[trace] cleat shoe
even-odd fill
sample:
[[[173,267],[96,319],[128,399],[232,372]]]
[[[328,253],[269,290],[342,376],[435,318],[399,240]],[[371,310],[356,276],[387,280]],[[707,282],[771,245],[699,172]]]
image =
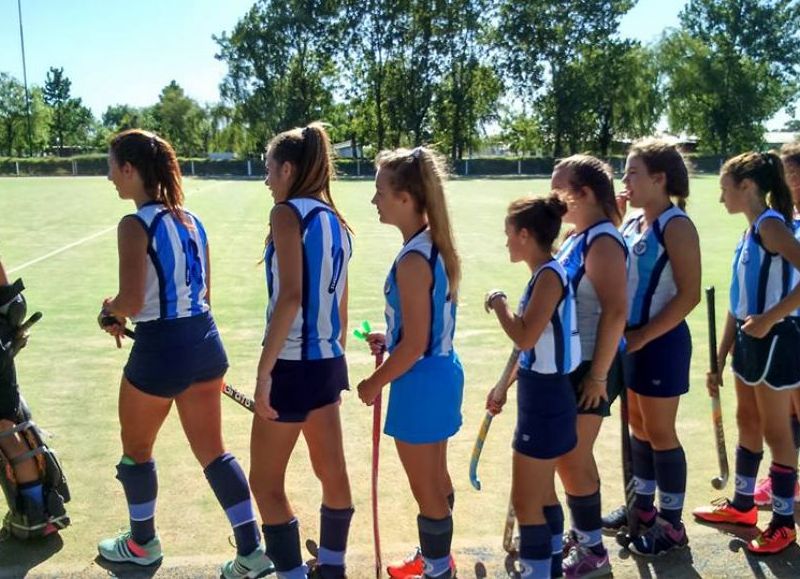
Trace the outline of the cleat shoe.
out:
[[[628,532],[628,525],[627,508],[623,505],[613,511],[609,514],[602,517],[602,529],[605,534],[615,535],[621,531]],[[649,511],[644,511],[635,507],[639,520],[639,527],[645,529],[652,526],[657,512],[655,508]]]
[[[794,528],[782,526],[774,526],[771,524],[754,539],[749,542],[747,547],[750,552],[757,554],[775,554],[785,549],[795,543],[796,539],[796,532]]]
[[[564,532],[562,538],[562,557],[566,558],[569,554],[571,550],[579,545],[579,541],[576,533],[574,529],[571,529]]]
[[[263,545],[259,545],[253,552],[246,556],[238,554],[234,559],[226,562],[222,566],[220,571],[222,579],[254,579],[263,577],[275,571],[273,563],[266,555]]]
[[[410,579],[423,576],[425,565],[423,556],[419,547],[417,547],[414,553],[400,564],[387,566],[387,571],[390,577],[394,579]],[[451,576],[455,578],[456,572],[456,565],[453,557],[451,553],[450,560],[450,566]]]
[[[659,556],[673,550],[682,548],[688,545],[688,539],[684,526],[679,529],[674,528],[669,522],[660,517],[656,517],[655,523],[643,534],[633,539],[628,547],[629,550],[638,555],[650,557]]]
[[[699,507],[693,511],[694,517],[703,522],[714,524],[730,524],[746,526],[754,526],[757,524],[758,512],[755,506],[747,511],[741,511],[735,508],[727,498],[719,498],[714,500],[710,506]]]
[[[589,548],[577,544],[570,552],[563,562],[562,566],[565,579],[586,579],[590,578],[603,577],[611,575],[611,567],[607,550],[603,549],[603,554],[599,555]]]
[[[772,486],[770,477],[766,477],[759,480],[757,483],[754,494],[754,502],[756,506],[770,506],[772,503]],[[795,487],[795,492],[794,501],[800,504],[800,483],[797,483]]]
[[[98,545],[98,551],[100,556],[107,561],[118,563],[132,563],[143,566],[153,565],[162,559],[163,555],[160,541],[157,535],[144,545],[140,545],[132,539],[130,531],[127,531],[114,538],[104,539]]]

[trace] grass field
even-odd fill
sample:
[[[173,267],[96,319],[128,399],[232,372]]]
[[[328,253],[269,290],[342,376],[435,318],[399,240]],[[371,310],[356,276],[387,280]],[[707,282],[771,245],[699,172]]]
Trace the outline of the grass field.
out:
[[[113,226],[133,205],[119,201],[111,184],[102,178],[42,178],[38,179],[0,179],[0,255],[12,278],[23,277],[30,310],[44,311],[27,348],[17,359],[20,383],[39,423],[54,435],[51,444],[58,452],[69,476],[73,499],[68,508],[73,524],[58,541],[37,547],[9,541],[0,544],[0,573],[24,574],[26,570],[57,576],[90,568],[97,540],[126,526],[127,516],[121,485],[113,478],[120,451],[116,410],[117,387],[128,346],[119,351],[94,321],[102,299],[116,292],[116,241]],[[529,274],[523,264],[509,265],[504,245],[503,218],[507,202],[524,194],[547,192],[546,180],[467,180],[450,183],[449,198],[464,270],[456,343],[467,375],[463,428],[450,444],[450,469],[456,485],[455,546],[463,550],[498,547],[508,499],[513,409],[495,420],[483,453],[480,470],[484,491],[472,491],[467,476],[470,451],[482,416],[485,394],[503,367],[510,345],[492,317],[483,313],[483,293],[490,287],[503,287],[515,302]],[[211,242],[213,269],[213,309],[232,364],[227,381],[251,392],[264,324],[265,292],[263,270],[257,265],[265,234],[270,201],[263,183],[256,181],[186,180],[187,206],[203,217]],[[188,447],[174,414],[163,428],[156,449],[160,487],[157,519],[167,559],[221,561],[231,554],[228,525]],[[379,224],[370,200],[374,186],[367,181],[345,181],[335,184],[335,199],[356,231],[350,282],[350,325],[369,318],[375,327],[382,323],[384,276],[401,242],[398,231]],[[694,347],[691,391],[681,404],[679,432],[686,448],[689,466],[688,510],[714,497],[709,481],[717,469],[709,405],[703,382],[708,356],[705,306],[699,306],[690,318]],[[700,231],[703,251],[703,284],[718,287],[718,319],[720,328],[727,301],[728,269],[735,242],[745,224],[741,217],[729,217],[719,203],[716,177],[700,177],[693,180],[689,211]],[[343,403],[346,451],[357,511],[351,535],[351,578],[370,574],[371,528],[369,500],[371,411],[349,393]],[[386,553],[397,556],[416,543],[415,508],[391,440],[384,437],[380,480],[382,535]],[[288,476],[289,492],[306,537],[317,537],[320,493],[303,448],[295,453]],[[597,450],[603,478],[604,507],[613,507],[621,501],[618,420],[612,418],[604,429]],[[228,447],[248,468],[250,416],[236,405],[224,401],[224,425]],[[362,344],[350,341],[348,354],[351,382],[356,384],[373,363]],[[723,395],[731,467],[735,442],[733,389],[725,389]],[[758,575],[761,570],[741,553],[725,549],[715,554]],[[95,237],[36,263],[14,270],[31,261],[102,231]],[[703,554],[695,551],[688,563],[695,577],[703,566]],[[612,563],[632,574],[646,572],[626,565],[615,556]],[[689,521],[689,536],[707,532]],[[465,560],[463,570],[475,562]],[[720,549],[728,540],[719,538]]]

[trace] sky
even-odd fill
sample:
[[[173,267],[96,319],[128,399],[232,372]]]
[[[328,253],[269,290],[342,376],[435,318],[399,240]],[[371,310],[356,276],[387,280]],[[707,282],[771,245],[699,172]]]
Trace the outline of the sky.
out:
[[[101,0],[21,0],[25,40],[28,83],[42,86],[49,67],[62,67],[72,82],[72,96],[81,97],[98,119],[110,104],[128,104],[140,107],[155,104],[161,89],[175,79],[190,96],[202,104],[219,100],[219,85],[226,72],[226,65],[213,57],[219,48],[211,36],[231,30],[252,4],[254,0],[139,0],[132,2]],[[623,18],[620,34],[647,42],[656,41],[666,27],[678,26],[678,13],[687,0],[639,0],[638,4]],[[0,72],[6,72],[22,81],[22,69],[17,0],[0,0]],[[781,126],[786,117],[781,114],[770,123],[770,128]]]

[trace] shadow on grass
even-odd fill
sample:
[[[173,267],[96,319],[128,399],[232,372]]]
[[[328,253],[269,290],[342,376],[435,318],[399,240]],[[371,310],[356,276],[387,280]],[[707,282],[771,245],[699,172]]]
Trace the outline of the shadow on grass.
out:
[[[39,539],[24,541],[8,536],[0,539],[0,578],[11,577],[23,577],[36,567],[49,559],[63,548],[63,540],[57,532],[46,537]]]
[[[106,560],[98,555],[94,561],[98,566],[109,572],[110,576],[129,579],[148,579],[155,576],[161,566],[162,560],[147,566],[142,566],[131,563],[114,563]]]
[[[663,578],[679,578],[684,579],[695,578],[700,579],[704,576],[695,569],[692,551],[690,546],[655,557],[644,557],[635,555],[625,548],[620,549],[618,555],[621,560],[633,560],[637,568],[638,576],[644,579]]]

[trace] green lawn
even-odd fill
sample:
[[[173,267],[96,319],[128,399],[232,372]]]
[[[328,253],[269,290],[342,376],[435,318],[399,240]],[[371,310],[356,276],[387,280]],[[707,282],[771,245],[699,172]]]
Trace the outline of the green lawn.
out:
[[[20,383],[39,423],[54,435],[51,443],[63,461],[74,497],[68,508],[74,524],[63,533],[63,546],[38,569],[45,571],[91,563],[97,541],[126,525],[126,507],[114,468],[120,454],[116,411],[117,385],[128,347],[118,351],[109,337],[97,329],[95,318],[102,299],[116,292],[116,237],[112,230],[22,270],[30,311],[42,310],[45,318],[36,326],[28,348],[17,358]],[[485,489],[479,494],[471,489],[467,475],[470,452],[482,415],[485,395],[504,365],[510,345],[492,317],[484,313],[481,300],[488,287],[502,287],[515,302],[529,274],[521,264],[508,264],[503,227],[505,208],[514,197],[548,192],[546,180],[463,179],[449,184],[449,199],[464,270],[456,344],[467,374],[463,429],[450,443],[450,467],[457,488],[456,545],[498,544],[508,498],[513,410],[495,420],[484,450],[480,471]],[[187,206],[201,216],[209,233],[213,258],[213,308],[232,363],[228,381],[251,392],[264,324],[265,288],[263,270],[258,264],[266,230],[270,196],[261,181],[193,180],[186,180]],[[0,179],[0,255],[8,270],[114,225],[133,205],[119,200],[111,184],[102,178]],[[158,516],[160,533],[168,556],[189,557],[201,554],[222,559],[230,553],[228,525],[172,416],[165,426],[156,449],[160,481]],[[372,182],[341,181],[335,185],[335,200],[356,231],[350,282],[350,324],[369,318],[376,327],[382,322],[384,276],[402,240],[394,228],[379,225],[371,202]],[[695,348],[692,369],[693,387],[681,405],[679,430],[686,447],[689,464],[688,508],[712,497],[709,481],[717,469],[709,405],[703,382],[708,356],[705,306],[699,306],[690,319]],[[695,178],[688,210],[699,228],[703,250],[703,283],[718,287],[718,319],[721,326],[727,300],[728,269],[736,239],[745,225],[741,217],[729,217],[719,203],[716,177]],[[343,407],[346,449],[357,511],[350,542],[356,551],[371,552],[369,489],[371,412],[352,394],[345,396]],[[381,469],[381,508],[383,539],[387,552],[398,553],[416,543],[415,508],[390,439],[384,439]],[[289,491],[306,536],[316,537],[320,493],[303,448],[296,453],[288,476]],[[598,445],[606,507],[613,507],[621,499],[618,421],[612,418]],[[227,444],[247,468],[250,418],[239,406],[224,402]],[[10,541],[0,545],[0,567],[12,563],[35,567],[44,556]],[[352,384],[366,374],[372,362],[362,344],[351,341],[348,354]],[[729,455],[735,444],[733,389],[723,392]],[[354,570],[351,576],[365,576],[367,569]]]

